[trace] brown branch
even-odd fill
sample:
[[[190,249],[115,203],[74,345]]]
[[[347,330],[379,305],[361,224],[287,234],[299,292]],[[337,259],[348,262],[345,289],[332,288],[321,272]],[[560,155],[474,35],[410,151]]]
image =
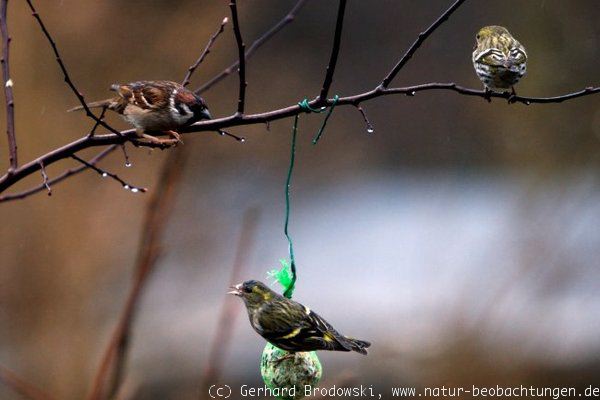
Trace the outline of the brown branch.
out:
[[[121,184],[123,188],[132,192],[133,193],[139,193],[137,192],[145,193],[147,190],[147,188],[135,186],[127,183],[117,175],[100,168],[95,165],[88,162],[74,154],[71,157],[85,166],[95,171],[103,178],[109,177]]]
[[[336,65],[341,43],[341,37],[346,4],[346,0],[340,0],[339,5],[334,36],[334,39],[331,53],[329,63],[326,70],[326,74],[322,88],[319,97],[319,102],[322,102],[327,99],[327,96],[332,83]]]
[[[15,392],[30,400],[54,400],[54,398],[43,392],[43,391],[32,385],[18,376],[12,371],[3,366],[0,365],[0,381]]]
[[[224,360],[230,347],[236,319],[241,309],[235,300],[228,296],[224,298],[215,334],[210,347],[202,380],[201,394],[206,394],[210,385],[215,384],[220,378]],[[253,248],[257,223],[260,215],[259,209],[255,208],[248,208],[244,214],[240,237],[237,245],[235,257],[229,280],[230,285],[238,283],[242,279],[244,267],[248,264],[248,260],[251,249]]]
[[[513,96],[509,93],[487,93],[482,90],[466,88],[453,83],[429,83],[418,85],[395,88],[384,88],[380,86],[367,92],[345,97],[340,97],[335,106],[348,105],[357,105],[363,102],[382,96],[401,94],[412,96],[418,92],[443,90],[455,92],[462,95],[478,97],[487,101],[488,97],[509,100],[513,103],[536,104],[559,103],[577,98],[600,93],[600,87],[589,87],[579,91],[559,96],[549,97],[535,97]],[[77,152],[87,148],[117,144],[135,140],[136,136],[133,129],[122,131],[120,136],[112,134],[96,135],[90,138],[83,137],[50,152],[18,168],[13,174],[0,177],[0,194],[4,191],[27,176],[39,170],[39,162],[42,161],[47,166],[57,161],[70,157]],[[227,117],[198,122],[182,130],[183,133],[217,131],[229,127],[264,123],[294,116],[305,111],[296,104],[287,107],[267,112],[247,115],[234,114]],[[327,100],[319,104],[316,98],[308,103],[310,107],[329,106],[333,104],[333,100]],[[137,146],[152,147],[153,143],[134,142]]]
[[[138,252],[133,282],[119,320],[103,356],[92,386],[88,400],[100,400],[114,395],[118,390],[122,377],[129,338],[138,303],[143,291],[145,284],[162,252],[161,240],[169,219],[178,188],[182,179],[182,172],[189,153],[188,148],[182,148],[177,151],[170,152],[155,190],[147,206],[142,235]]]
[[[46,185],[44,183],[21,192],[0,196],[0,202],[3,202],[22,199],[46,189]],[[87,169],[87,165],[81,165],[81,166],[67,170],[60,175],[54,178],[48,180],[47,185],[52,186],[62,181]],[[117,148],[117,145],[111,145],[93,158],[88,161],[88,163],[94,165],[105,157]]]
[[[447,20],[450,16],[465,0],[456,0],[454,4],[447,10],[431,25],[425,31],[420,33],[418,37],[415,41],[381,83],[382,88],[386,89],[397,74],[401,69],[412,57],[415,52],[422,44],[441,24]]]
[[[248,60],[254,53],[258,49],[266,42],[290,23],[294,21],[297,14],[307,1],[305,0],[299,0],[290,11],[288,14],[275,25],[252,43],[252,44],[245,53],[245,59]],[[211,88],[216,84],[231,74],[239,65],[239,61],[236,61],[210,80],[195,90],[195,94],[200,94],[205,92]]]
[[[238,60],[239,90],[238,105],[237,112],[241,115],[244,113],[246,88],[247,84],[245,76],[245,45],[241,33],[238,17],[236,0],[231,0],[229,6],[231,10],[233,27],[238,51]]]
[[[0,61],[2,65],[3,81],[4,90],[6,105],[7,131],[9,154],[9,166],[8,173],[11,174],[18,168],[17,147],[15,131],[13,83],[10,77],[9,46],[10,48],[11,37],[9,36],[7,18],[8,0],[1,0],[0,7],[0,29],[2,37],[2,57]]]
[[[228,18],[224,18],[221,23],[219,28],[210,38],[208,42],[203,51],[193,65],[189,66],[187,73],[182,82],[182,86],[187,86],[190,82],[191,77],[195,71],[198,67],[203,61],[210,52],[210,50],[217,38],[224,30],[224,28],[228,21]]]
[[[49,43],[53,51],[56,60],[64,76],[64,80],[79,101],[87,116],[91,118],[100,125],[117,135],[122,135],[119,131],[113,128],[91,112],[90,108],[88,106],[82,93],[77,88],[72,81],[58,50],[57,46],[42,20],[39,14],[34,7],[31,0],[26,0],[27,3],[32,13],[32,15],[38,23]]]

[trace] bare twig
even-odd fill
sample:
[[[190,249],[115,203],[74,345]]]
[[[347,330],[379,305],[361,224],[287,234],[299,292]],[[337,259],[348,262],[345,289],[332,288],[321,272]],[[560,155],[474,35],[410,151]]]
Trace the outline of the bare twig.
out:
[[[466,88],[453,83],[428,83],[412,86],[384,89],[380,87],[360,94],[339,98],[335,106],[348,105],[357,105],[365,101],[382,96],[402,94],[411,96],[419,92],[435,90],[452,91],[462,95],[477,97],[487,100],[488,97],[505,99],[515,103],[521,103],[526,105],[535,104],[559,103],[581,97],[588,96],[600,93],[600,87],[589,87],[579,91],[559,96],[549,97],[534,97],[514,96],[509,93],[486,93],[485,91]],[[31,174],[39,170],[39,162],[42,161],[47,166],[55,162],[69,157],[82,149],[123,143],[128,140],[134,140],[136,136],[134,130],[121,131],[122,137],[113,134],[99,135],[89,138],[83,137],[37,158],[18,168],[13,174],[0,177],[0,193]],[[302,108],[296,104],[287,107],[267,112],[240,116],[235,114],[223,118],[200,121],[182,130],[185,133],[215,131],[234,126],[242,126],[268,122],[291,117],[303,112]],[[307,103],[312,107],[333,105],[333,100],[327,100],[320,104],[316,99]],[[152,143],[140,142],[132,142],[139,146],[154,147]]]
[[[305,4],[307,0],[299,0],[290,11],[290,12],[283,17],[279,22],[257,39],[249,47],[245,54],[245,59],[248,60],[254,53],[258,49],[266,42],[290,23],[294,21],[297,14]],[[230,66],[195,90],[196,95],[207,91],[219,82],[231,74],[239,65],[239,61],[234,61]]]
[[[206,394],[210,385],[215,384],[220,377],[223,366],[224,359],[230,346],[235,322],[241,308],[238,303],[228,296],[223,302],[216,330],[209,352],[202,380],[202,386],[201,393]],[[242,279],[244,266],[246,266],[249,255],[254,243],[256,228],[260,213],[259,209],[255,208],[248,208],[244,214],[239,240],[237,246],[235,257],[229,281],[232,285],[238,283]]]
[[[238,62],[239,66],[238,70],[239,78],[239,92],[237,113],[243,116],[245,104],[245,94],[247,83],[245,77],[245,45],[242,38],[238,17],[236,0],[231,0],[229,4],[231,10],[233,27],[238,51]]]
[[[332,83],[336,65],[341,43],[341,37],[346,4],[346,0],[340,0],[338,10],[333,43],[332,49],[328,66],[327,66],[325,79],[319,96],[319,102],[322,102],[327,99],[327,96]]]
[[[430,26],[423,32],[421,32],[416,40],[401,58],[399,61],[381,83],[381,88],[386,89],[400,70],[410,59],[416,51],[422,44],[441,24],[447,20],[450,16],[466,0],[456,0],[454,4],[447,10]]]
[[[51,196],[52,194],[52,190],[48,182],[48,176],[42,161],[40,165],[41,171],[41,173],[43,181],[43,186],[46,188],[48,196]]]
[[[104,118],[107,110],[108,109],[107,107],[103,107],[101,112],[98,118],[95,122],[94,125],[90,131],[88,135],[88,137],[93,137],[100,123]]]
[[[372,133],[374,132],[374,128],[367,116],[366,113],[362,107],[358,104],[354,105],[361,114],[365,122],[366,126],[367,133],[371,134]]]
[[[100,400],[114,395],[118,389],[121,382],[130,331],[134,320],[137,305],[143,291],[144,286],[162,252],[161,240],[167,224],[181,179],[184,166],[189,154],[188,148],[184,147],[177,151],[170,152],[155,190],[147,206],[143,229],[136,263],[135,274],[131,288],[117,325],[103,356],[92,386],[92,390],[87,399],[92,400]]]
[[[93,119],[99,124],[113,133],[120,136],[121,133],[103,121],[93,113],[88,106],[83,95],[74,84],[59,53],[57,46],[42,20],[39,14],[34,7],[31,0],[26,0],[34,18],[35,18],[47,39],[54,53],[57,62],[64,76],[64,80],[75,95],[83,108],[87,116]]]
[[[209,53],[212,46],[217,38],[224,30],[224,28],[228,21],[228,18],[224,18],[221,23],[219,29],[212,35],[204,49],[194,64],[189,67],[187,73],[182,82],[182,86],[187,86],[190,82],[191,77],[195,71]]]
[[[139,187],[129,184],[122,179],[117,175],[109,172],[100,168],[95,165],[90,163],[74,154],[70,157],[98,173],[103,178],[109,177],[120,183],[124,189],[129,190],[133,193],[139,193],[137,192],[145,193],[147,190],[147,188]]]
[[[21,192],[0,196],[0,202],[3,202],[22,199],[46,189],[46,186],[43,182],[42,184]],[[82,165],[78,167],[69,169],[60,175],[47,181],[48,186],[52,186],[62,181],[87,169],[87,165]],[[111,145],[93,158],[88,161],[88,163],[94,165],[105,157],[117,148],[117,145]]]
[[[122,151],[125,161],[125,167],[129,167],[128,168],[132,166],[132,163],[130,162],[129,155],[126,148],[126,144],[124,142],[121,146]]]
[[[13,84],[10,74],[9,50],[11,39],[9,35],[8,28],[7,16],[8,0],[1,0],[0,7],[0,29],[2,37],[2,56],[0,60],[2,67],[4,92],[5,96],[6,106],[7,131],[9,155],[9,166],[8,173],[11,174],[16,170],[18,165],[17,150],[17,146],[15,132],[14,105]]]
[[[12,371],[0,365],[0,381],[5,385],[10,388],[15,392],[30,400],[54,400],[52,397],[42,391],[24,380],[18,376]]]

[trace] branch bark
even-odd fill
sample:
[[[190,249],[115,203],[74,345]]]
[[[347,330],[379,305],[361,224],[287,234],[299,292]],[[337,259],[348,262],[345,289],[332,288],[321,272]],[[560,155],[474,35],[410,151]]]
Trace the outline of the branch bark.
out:
[[[413,55],[427,38],[459,8],[465,0],[458,0],[448,9],[431,25],[423,32],[420,33],[418,37],[393,68],[390,72],[383,80],[381,84],[381,88],[387,88],[396,75],[411,58]]]
[[[367,92],[339,98],[336,106],[349,105],[355,106],[371,99],[383,96],[402,94],[412,96],[419,92],[430,91],[450,91],[463,95],[482,98],[486,101],[488,97],[509,100],[513,103],[521,103],[526,105],[539,104],[558,103],[600,93],[600,87],[589,87],[573,93],[551,97],[535,97],[513,96],[509,93],[487,93],[482,90],[471,89],[452,83],[427,83],[419,85],[385,89],[380,86]],[[98,135],[91,137],[83,137],[50,152],[18,168],[13,174],[0,177],[0,193],[9,188],[19,181],[40,169],[40,162],[47,166],[63,159],[68,158],[77,152],[87,148],[117,144],[121,144],[129,140],[135,139],[135,130],[125,130],[118,136],[114,134]],[[268,112],[246,115],[235,114],[222,118],[198,122],[184,129],[181,133],[216,131],[230,127],[263,123],[291,117],[303,112],[305,112],[297,104]],[[310,107],[329,106],[333,104],[332,98],[320,103],[317,98],[309,102]],[[148,146],[152,144],[139,143],[139,146]]]
[[[187,86],[190,82],[191,77],[195,71],[198,67],[203,61],[210,52],[210,50],[217,38],[224,30],[224,28],[228,21],[228,19],[224,18],[219,28],[211,37],[208,42],[203,51],[198,58],[195,63],[188,68],[188,71],[182,82],[182,86]]]
[[[98,117],[92,112],[88,106],[82,93],[77,88],[71,79],[69,74],[58,50],[56,43],[50,34],[39,14],[36,10],[31,0],[26,0],[27,3],[32,13],[32,15],[36,20],[52,49],[58,64],[63,74],[65,82],[78,99],[87,116],[93,119],[97,123],[113,133],[117,135],[121,135],[119,131],[113,128]]]
[[[275,25],[252,43],[252,44],[245,53],[245,59],[247,60],[266,42],[274,36],[290,23],[294,21],[298,12],[305,4],[307,0],[299,0],[290,11],[288,14]],[[205,92],[211,88],[216,84],[231,74],[239,64],[239,60],[231,64],[230,66],[195,90],[195,94],[200,94]]]
[[[2,37],[2,57],[0,61],[2,65],[3,82],[6,106],[7,130],[9,157],[9,165],[8,174],[12,174],[18,168],[17,145],[15,131],[14,104],[13,83],[10,77],[10,64],[9,51],[11,39],[9,35],[7,18],[8,0],[1,0],[0,7],[0,29]]]
[[[247,84],[245,76],[245,45],[241,33],[238,16],[236,0],[231,0],[229,5],[231,10],[233,27],[238,51],[238,62],[239,66],[238,70],[239,78],[239,93],[237,110],[238,114],[243,115],[245,106],[245,93]]]
[[[341,37],[346,4],[346,0],[340,0],[337,16],[334,38],[330,60],[327,67],[325,79],[319,96],[319,102],[323,102],[327,99],[328,93],[332,83],[338,56],[341,44]]]
[[[43,182],[42,184],[20,192],[0,196],[0,202],[3,202],[22,199],[39,192],[46,190],[46,186]],[[87,165],[81,165],[79,167],[68,169],[58,176],[47,181],[48,186],[52,186],[62,181],[87,169]],[[111,145],[98,154],[87,162],[90,164],[95,165],[118,147],[118,145]]]

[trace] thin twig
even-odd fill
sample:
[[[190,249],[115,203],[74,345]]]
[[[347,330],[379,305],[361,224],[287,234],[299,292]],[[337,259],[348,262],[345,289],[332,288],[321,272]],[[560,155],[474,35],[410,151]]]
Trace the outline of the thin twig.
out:
[[[360,105],[361,104],[356,104],[355,106],[362,116],[364,121],[365,121],[367,133],[371,134],[374,132],[374,128],[367,116],[365,111],[364,110]]]
[[[428,83],[412,86],[383,89],[379,87],[369,91],[355,95],[339,98],[335,106],[348,105],[356,105],[368,100],[382,96],[402,94],[411,96],[419,92],[436,90],[451,91],[463,95],[482,98],[487,101],[488,98],[499,98],[527,105],[537,103],[541,104],[558,103],[600,93],[600,87],[589,87],[579,91],[559,96],[549,97],[535,97],[513,96],[509,93],[487,93],[482,90],[466,88],[453,83]],[[113,134],[99,135],[89,138],[83,137],[39,157],[18,168],[12,175],[6,174],[0,178],[0,194],[24,178],[39,170],[39,162],[42,161],[47,166],[57,161],[64,159],[81,150],[88,148],[123,143],[128,140],[139,146],[146,147],[156,147],[153,143],[139,142],[134,142],[136,135],[134,129],[121,131],[122,137]],[[240,116],[235,114],[223,118],[200,121],[182,129],[182,133],[217,131],[228,127],[261,124],[294,116],[305,111],[299,106],[296,104],[267,112]],[[334,101],[328,99],[323,103],[317,104],[317,99],[308,102],[310,107],[331,106]]]
[[[195,71],[209,53],[212,46],[217,38],[224,30],[224,28],[228,21],[228,18],[224,18],[221,23],[219,29],[212,35],[204,49],[194,64],[189,67],[187,73],[182,82],[182,86],[187,86],[190,82],[191,77]]]
[[[161,241],[169,219],[178,188],[182,179],[182,172],[189,153],[188,148],[182,148],[177,151],[170,152],[163,168],[162,174],[147,207],[137,259],[133,282],[117,325],[102,358],[100,365],[93,382],[89,400],[100,400],[114,395],[117,391],[121,382],[127,350],[128,340],[135,315],[137,306],[147,280],[162,252]]]
[[[128,168],[132,166],[132,163],[130,162],[129,155],[126,148],[126,144],[124,142],[121,146],[122,151],[125,161],[125,167],[129,167]]]
[[[100,168],[95,165],[90,163],[74,154],[70,157],[98,173],[103,178],[109,177],[116,181],[120,183],[124,189],[129,190],[133,193],[139,193],[137,192],[145,193],[147,190],[147,188],[135,186],[127,183],[117,175],[109,172]]]
[[[93,126],[88,135],[88,137],[93,137],[101,121],[104,119],[106,112],[108,108],[106,106],[104,107],[103,107],[101,112],[98,118],[95,122]]]
[[[113,133],[120,136],[121,133],[103,121],[93,113],[88,106],[83,95],[74,84],[59,53],[57,46],[42,20],[39,14],[34,7],[31,0],[26,0],[27,3],[32,12],[32,16],[35,18],[47,39],[54,53],[57,62],[64,76],[64,80],[75,95],[83,108],[87,116],[93,119],[99,124]]]
[[[327,99],[327,96],[332,83],[336,65],[341,43],[341,37],[346,4],[346,0],[340,0],[337,16],[334,38],[332,49],[328,66],[327,66],[325,79],[319,96],[319,102],[322,102]]]
[[[11,174],[18,168],[17,145],[15,131],[13,83],[10,75],[10,66],[9,51],[11,39],[9,35],[7,18],[8,0],[1,0],[0,7],[0,29],[2,37],[2,55],[0,62],[2,64],[3,82],[6,105],[6,116],[9,157],[9,166],[8,173]]]
[[[239,66],[238,70],[239,78],[239,89],[238,106],[237,111],[239,115],[243,115],[245,104],[245,93],[247,84],[245,76],[245,45],[241,33],[237,10],[236,0],[230,0],[229,6],[231,10],[233,27],[238,51],[238,60]]]
[[[236,319],[241,309],[238,303],[228,296],[224,298],[216,330],[212,343],[210,347],[202,380],[202,386],[201,393],[205,394],[210,386],[219,380],[223,366],[224,360],[227,355],[227,351],[230,347]],[[248,264],[248,258],[254,244],[255,234],[260,212],[258,208],[250,208],[245,211],[241,228],[241,232],[237,246],[233,265],[230,276],[229,283],[232,285],[238,283],[242,279],[244,267]]]
[[[399,61],[381,83],[381,88],[386,89],[397,74],[401,69],[410,59],[416,51],[422,44],[441,24],[447,20],[450,16],[465,0],[456,0],[454,4],[447,10],[431,25],[423,32],[421,32],[416,40],[401,58]]]
[[[280,21],[252,43],[248,48],[245,54],[245,59],[248,60],[254,53],[258,49],[266,42],[290,23],[294,21],[297,14],[305,4],[307,0],[299,0],[293,7],[288,14],[285,15]],[[211,88],[216,84],[231,74],[239,65],[239,61],[235,61],[228,67],[194,91],[197,95],[205,92]]]
[[[0,381],[15,392],[30,400],[54,400],[54,398],[29,383],[18,376],[12,371],[3,366],[0,365]]]
[[[52,194],[52,190],[48,182],[48,176],[42,161],[40,164],[41,173],[43,181],[43,186],[46,188],[48,196],[51,196]]]
[[[246,138],[242,136],[238,136],[222,129],[219,129],[218,132],[223,136],[227,136],[232,138],[240,142],[244,143],[246,140]]]
[[[46,185],[44,183],[21,192],[0,196],[0,202],[3,202],[22,199],[46,189]],[[62,181],[87,169],[87,165],[82,165],[65,171],[60,175],[47,181],[48,186],[53,186]],[[117,148],[117,145],[111,145],[93,158],[88,161],[88,163],[94,165],[105,157]]]

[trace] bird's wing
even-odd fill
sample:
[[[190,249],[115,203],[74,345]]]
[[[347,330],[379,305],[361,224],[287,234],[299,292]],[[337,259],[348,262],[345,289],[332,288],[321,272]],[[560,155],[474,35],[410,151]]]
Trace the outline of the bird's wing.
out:
[[[144,110],[160,109],[165,107],[170,97],[170,93],[165,93],[165,87],[159,85],[152,82],[142,81],[144,82],[136,82],[131,84],[121,85],[116,84],[111,87],[112,90],[116,91],[126,104],[129,104]]]
[[[348,344],[346,339],[340,334],[325,320],[320,316],[307,308],[308,312],[308,316],[312,326],[316,327],[319,334],[316,338],[324,342],[326,348],[351,351],[351,346]]]
[[[473,61],[475,62],[484,64],[492,66],[500,66],[504,63],[505,56],[501,49],[491,47],[473,55]]]
[[[267,339],[284,349],[293,349],[297,351],[303,351],[320,349],[327,350],[341,350],[350,351],[351,349],[346,340],[326,321],[307,307],[293,301],[287,301],[276,306],[269,304],[265,304],[258,315],[258,324],[262,330],[261,334]]]

